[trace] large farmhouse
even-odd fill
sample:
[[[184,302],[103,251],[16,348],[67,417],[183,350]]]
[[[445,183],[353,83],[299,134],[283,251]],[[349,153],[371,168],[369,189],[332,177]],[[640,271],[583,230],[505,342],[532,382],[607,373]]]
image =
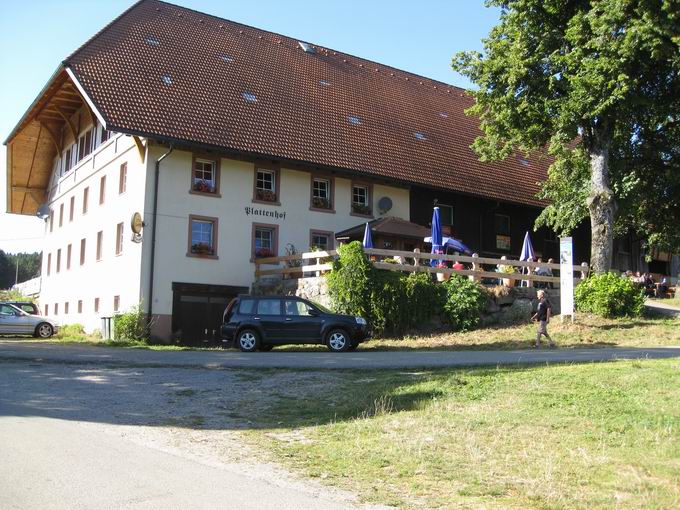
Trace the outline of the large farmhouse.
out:
[[[548,160],[517,156],[501,162],[481,163],[469,147],[479,133],[478,120],[463,113],[473,101],[462,89],[347,54],[155,0],[142,0],[127,10],[62,62],[8,138],[8,211],[46,217],[41,305],[45,313],[95,329],[103,317],[139,304],[155,317],[154,334],[165,338],[193,323],[216,329],[225,302],[252,285],[256,257],[283,254],[286,245],[303,252],[311,246],[333,248],[336,233],[376,218],[393,217],[428,226],[435,202],[449,231],[482,255],[519,254],[524,232],[531,229],[543,203],[536,198],[539,181],[545,179]],[[557,238],[543,228],[533,235],[535,247],[545,257],[556,255]],[[576,263],[587,259],[587,241],[575,243]],[[411,249],[406,241],[398,248]]]

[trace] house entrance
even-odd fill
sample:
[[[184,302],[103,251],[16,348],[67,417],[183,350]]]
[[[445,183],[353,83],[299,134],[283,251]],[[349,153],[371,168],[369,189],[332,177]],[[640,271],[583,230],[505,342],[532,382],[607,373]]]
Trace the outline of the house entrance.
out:
[[[173,282],[172,286],[173,294],[172,329],[174,336],[180,339],[183,344],[198,346],[202,345],[217,344],[220,340],[220,329],[222,322],[222,315],[229,301],[239,294],[249,293],[248,287],[197,284]]]

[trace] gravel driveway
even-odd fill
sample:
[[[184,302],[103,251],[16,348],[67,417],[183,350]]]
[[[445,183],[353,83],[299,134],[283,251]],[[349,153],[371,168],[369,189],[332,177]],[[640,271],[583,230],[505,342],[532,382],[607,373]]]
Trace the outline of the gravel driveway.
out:
[[[258,453],[244,443],[241,431],[261,426],[250,419],[254,416],[265,416],[272,399],[295,395],[304,385],[306,394],[314,395],[314,389],[333,383],[333,376],[323,372],[304,372],[268,371],[254,376],[252,371],[154,367],[126,368],[0,360],[0,477],[0,508],[179,508],[188,500],[192,507],[213,508],[228,506],[229,501],[238,508],[377,508],[358,505],[354,496],[293,475],[281,467],[264,461]],[[149,477],[148,470],[159,469],[159,476]],[[88,480],[99,492],[87,492]],[[99,457],[107,459],[103,468],[97,464]]]

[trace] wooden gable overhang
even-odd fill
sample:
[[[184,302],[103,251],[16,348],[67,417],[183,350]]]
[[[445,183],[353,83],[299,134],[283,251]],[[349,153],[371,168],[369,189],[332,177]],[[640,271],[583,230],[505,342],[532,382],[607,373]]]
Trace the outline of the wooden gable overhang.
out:
[[[41,204],[45,203],[55,156],[64,150],[64,133],[67,129],[77,141],[80,126],[75,125],[72,119],[74,113],[84,107],[95,122],[95,113],[66,67],[60,66],[34,101],[6,140],[7,152],[7,213],[34,215]]]

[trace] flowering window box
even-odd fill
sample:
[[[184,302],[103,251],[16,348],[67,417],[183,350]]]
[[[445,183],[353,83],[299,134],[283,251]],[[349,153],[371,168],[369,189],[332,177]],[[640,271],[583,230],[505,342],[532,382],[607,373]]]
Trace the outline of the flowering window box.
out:
[[[277,197],[275,192],[269,190],[257,189],[256,192],[256,199],[261,201],[268,202],[277,202]]]
[[[354,203],[352,206],[352,211],[353,213],[362,215],[369,216],[371,215],[371,210],[369,206],[367,205]]]
[[[198,243],[191,246],[191,253],[199,255],[214,255],[214,249],[209,245],[205,243]]]
[[[213,182],[203,180],[197,180],[193,182],[192,190],[200,193],[216,193],[216,188]]]
[[[314,197],[312,201],[312,204],[314,208],[321,209],[331,209],[331,203],[329,199],[327,198],[318,197]]]

